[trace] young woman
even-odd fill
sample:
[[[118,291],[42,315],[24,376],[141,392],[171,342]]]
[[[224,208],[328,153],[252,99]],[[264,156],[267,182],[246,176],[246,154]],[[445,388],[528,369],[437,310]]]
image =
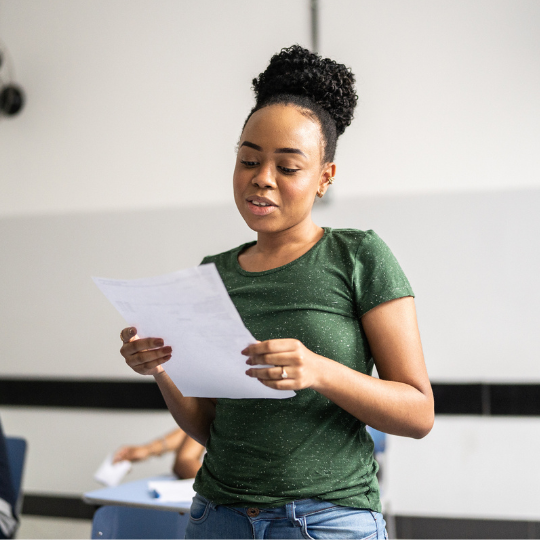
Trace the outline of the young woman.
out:
[[[196,481],[187,538],[384,538],[386,533],[380,505],[372,440],[365,430],[366,424],[390,434],[419,438],[430,432],[434,418],[433,396],[424,363],[411,287],[390,250],[373,231],[322,228],[313,222],[311,212],[315,197],[322,197],[336,178],[335,150],[337,139],[351,122],[357,99],[352,72],[344,66],[294,45],[274,56],[266,70],[253,82],[257,100],[241,132],[233,181],[236,206],[248,225],[257,233],[257,241],[205,259],[203,263],[214,262],[244,322],[258,341],[242,351],[247,360],[247,375],[274,389],[296,390],[296,396],[289,399],[218,400],[183,397],[162,368],[172,351],[160,338],[139,339],[134,328],[123,329],[121,354],[136,372],[154,376],[175,419],[184,430],[208,448]],[[370,377],[374,362],[380,378]]]

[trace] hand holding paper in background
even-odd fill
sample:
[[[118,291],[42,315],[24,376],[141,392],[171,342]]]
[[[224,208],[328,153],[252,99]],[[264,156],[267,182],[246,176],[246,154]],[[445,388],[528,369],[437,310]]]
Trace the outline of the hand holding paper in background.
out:
[[[107,456],[94,475],[95,480],[109,487],[113,487],[119,485],[127,473],[131,470],[132,466],[131,461],[124,460],[113,464],[113,455],[112,453]]]

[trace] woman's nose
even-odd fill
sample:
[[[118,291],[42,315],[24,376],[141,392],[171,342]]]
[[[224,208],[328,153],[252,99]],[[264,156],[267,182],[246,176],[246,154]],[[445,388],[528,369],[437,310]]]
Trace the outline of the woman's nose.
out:
[[[252,179],[252,183],[260,188],[274,188],[276,185],[274,171],[271,166],[264,166],[259,169]]]

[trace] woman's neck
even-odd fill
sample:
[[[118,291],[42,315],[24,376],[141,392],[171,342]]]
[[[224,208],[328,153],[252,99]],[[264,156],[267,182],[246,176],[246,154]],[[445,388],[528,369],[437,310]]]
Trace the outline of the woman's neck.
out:
[[[258,233],[257,243],[253,246],[241,254],[238,259],[240,266],[247,271],[264,271],[279,267],[289,263],[300,257],[308,251],[321,239],[324,234],[324,230],[311,221],[296,227],[275,233]]]

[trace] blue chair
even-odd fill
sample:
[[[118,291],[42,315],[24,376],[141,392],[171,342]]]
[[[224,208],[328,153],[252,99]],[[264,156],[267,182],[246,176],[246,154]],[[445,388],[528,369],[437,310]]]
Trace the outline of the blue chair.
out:
[[[25,461],[27,449],[27,443],[25,439],[17,437],[5,437],[6,446],[6,450],[10,471],[12,483],[14,489],[17,505],[15,509],[17,514],[20,513],[22,502],[22,492],[21,488]]]
[[[91,539],[167,539],[184,538],[190,514],[180,514],[175,512],[122,506],[111,506],[100,507],[94,514]]]
[[[371,436],[375,445],[374,452],[377,455],[385,452],[386,447],[386,433],[381,432],[369,426],[366,426],[367,431]]]

